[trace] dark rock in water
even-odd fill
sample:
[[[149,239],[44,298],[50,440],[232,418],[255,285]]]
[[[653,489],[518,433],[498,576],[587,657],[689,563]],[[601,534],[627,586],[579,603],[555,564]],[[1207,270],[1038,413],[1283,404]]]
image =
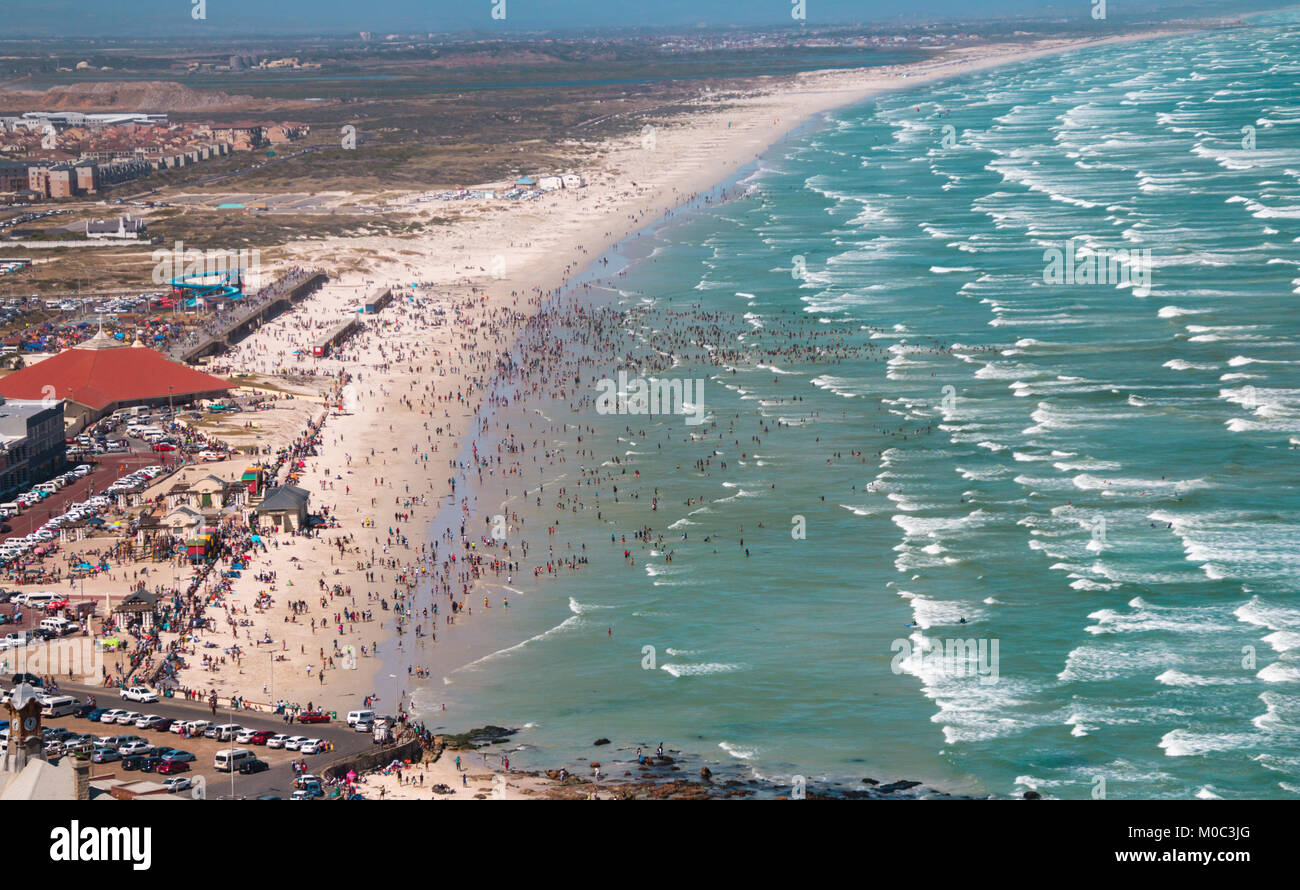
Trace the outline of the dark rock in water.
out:
[[[1038,800],[1042,799],[1040,792],[1030,790],[1032,791],[1026,791],[1023,795],[1023,799],[1028,800]]]
[[[710,769],[706,766],[705,766],[700,769],[701,779],[707,783],[711,782],[712,774]]]
[[[874,786],[879,785],[879,781],[872,778],[868,777],[861,780],[866,785]]]
[[[876,790],[880,793],[885,794],[893,793],[897,791],[906,790],[920,785],[921,783],[917,781],[905,780],[879,786]]]
[[[490,725],[482,727],[472,729],[465,733],[444,735],[444,740],[446,747],[454,749],[472,749],[496,743],[508,742],[508,737],[514,735],[519,730]]]
[[[596,740],[592,745],[597,746],[607,745],[611,743],[608,738],[601,738]]]

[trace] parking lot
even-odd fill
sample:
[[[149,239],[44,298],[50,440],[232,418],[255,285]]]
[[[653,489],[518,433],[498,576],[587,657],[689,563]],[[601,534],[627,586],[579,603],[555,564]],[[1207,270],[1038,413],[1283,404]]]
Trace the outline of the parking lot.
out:
[[[6,522],[12,530],[0,536],[0,540],[12,537],[22,537],[39,528],[51,518],[65,512],[72,503],[85,500],[94,493],[102,493],[117,479],[142,467],[160,463],[168,454],[139,449],[126,452],[100,455],[96,463],[92,464],[92,472],[61,489]]]
[[[205,796],[210,799],[251,798],[266,796],[290,797],[294,789],[291,761],[307,761],[307,772],[318,776],[329,763],[342,756],[368,750],[372,744],[371,734],[353,731],[344,721],[341,713],[337,724],[288,724],[274,715],[248,711],[227,712],[219,709],[214,716],[209,708],[199,704],[165,698],[155,703],[138,703],[121,699],[115,690],[65,686],[60,691],[84,700],[87,693],[94,695],[99,707],[183,720],[205,720],[217,725],[232,723],[248,728],[332,741],[334,751],[311,755],[261,745],[235,743],[234,747],[246,748],[270,765],[269,770],[249,775],[219,771],[213,766],[216,752],[232,747],[232,743],[206,738],[184,738],[178,734],[138,728],[133,725],[103,724],[76,717],[44,718],[43,725],[62,727],[72,732],[98,736],[139,736],[157,749],[176,748],[190,752],[195,757],[187,770],[178,774],[194,780],[202,776]],[[92,763],[91,779],[112,778],[129,781],[163,781],[167,775],[123,769],[120,762]]]

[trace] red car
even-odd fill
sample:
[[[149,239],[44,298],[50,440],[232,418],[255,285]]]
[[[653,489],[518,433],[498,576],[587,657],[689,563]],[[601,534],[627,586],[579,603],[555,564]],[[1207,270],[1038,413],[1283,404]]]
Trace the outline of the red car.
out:
[[[188,762],[180,761],[163,761],[158,764],[156,768],[157,773],[169,775],[183,772],[191,770]]]
[[[321,711],[317,710],[303,713],[297,716],[297,722],[302,723],[328,723],[330,719],[329,715]]]
[[[264,745],[267,743],[268,739],[277,734],[273,731],[262,730],[251,733],[247,738],[247,744]]]
[[[165,442],[161,442],[153,445],[152,450],[156,452],[171,452],[177,450],[175,445]]]

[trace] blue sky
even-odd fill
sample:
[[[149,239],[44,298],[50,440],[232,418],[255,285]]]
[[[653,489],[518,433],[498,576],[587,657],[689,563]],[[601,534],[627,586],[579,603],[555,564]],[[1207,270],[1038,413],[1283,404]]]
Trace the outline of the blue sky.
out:
[[[223,35],[257,33],[427,32],[603,29],[629,27],[760,25],[793,24],[791,0],[544,0],[220,0],[204,0],[207,18],[197,21],[191,13],[195,0],[3,0],[8,36],[37,33],[53,36],[120,36],[159,34]],[[979,18],[1020,15],[1087,20],[1092,0],[863,0],[804,0],[808,25],[861,21],[913,22],[928,18],[972,17]],[[1205,14],[1228,12],[1222,5],[1202,0],[1107,0],[1112,21],[1133,10],[1200,8]],[[504,2],[505,20],[493,19],[492,9]]]

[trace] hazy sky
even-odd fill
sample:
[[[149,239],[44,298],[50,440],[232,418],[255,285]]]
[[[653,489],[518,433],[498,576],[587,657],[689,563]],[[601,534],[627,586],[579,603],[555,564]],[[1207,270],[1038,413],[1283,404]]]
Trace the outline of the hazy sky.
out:
[[[376,32],[448,32],[468,30],[531,30],[706,25],[710,26],[794,24],[791,12],[794,0],[366,0],[204,0],[206,19],[196,20],[191,12],[198,0],[1,0],[8,37],[39,33],[51,36],[120,36],[158,34],[219,35],[237,33],[335,33],[365,30]],[[1093,0],[803,0],[807,24],[865,21],[915,21],[928,17],[990,17],[1035,14],[1045,17],[1087,19]],[[1199,8],[1205,14],[1228,14],[1227,4],[1188,0],[1106,0],[1111,20],[1137,10]],[[492,10],[504,3],[505,20],[493,19]]]

